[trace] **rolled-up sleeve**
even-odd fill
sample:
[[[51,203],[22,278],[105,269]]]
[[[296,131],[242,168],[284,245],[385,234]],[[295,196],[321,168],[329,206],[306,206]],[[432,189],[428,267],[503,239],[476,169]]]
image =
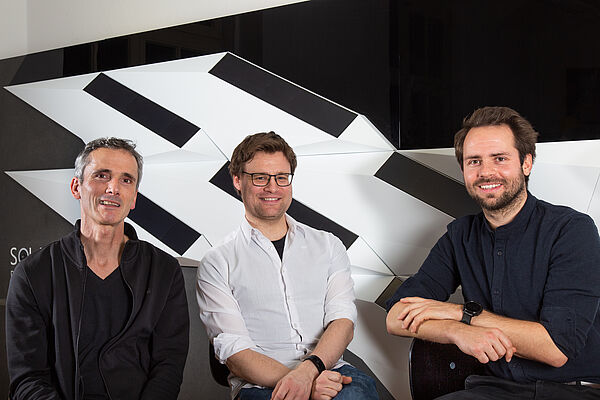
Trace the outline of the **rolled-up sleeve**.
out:
[[[331,243],[331,262],[329,267],[329,271],[325,301],[324,327],[332,321],[344,318],[351,320],[354,324],[356,323],[357,313],[355,304],[354,283],[351,277],[350,262],[343,244],[337,237],[330,235]]]
[[[209,251],[200,263],[197,274],[196,296],[200,312],[200,317],[206,328],[209,337],[213,342],[216,358],[224,364],[229,357],[243,350],[256,347],[249,334],[242,316],[239,305],[234,297],[228,284],[227,260],[215,252]]]
[[[600,298],[600,240],[597,229],[590,217],[579,213],[563,226],[552,248],[549,271],[544,293],[544,297],[540,317],[540,323],[546,328],[556,345],[569,359],[576,358],[585,346],[589,333],[597,316]]]

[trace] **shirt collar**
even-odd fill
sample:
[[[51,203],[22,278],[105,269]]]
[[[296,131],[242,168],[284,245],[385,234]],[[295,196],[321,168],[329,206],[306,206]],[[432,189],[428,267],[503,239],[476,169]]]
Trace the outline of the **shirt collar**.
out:
[[[305,231],[303,225],[297,222],[297,221],[287,214],[285,216],[288,227],[287,236],[289,242],[296,234],[300,234],[305,235]],[[244,217],[240,226],[241,231],[244,237],[249,242],[253,236],[265,236],[259,230],[251,226],[246,218]]]
[[[502,235],[517,231],[522,231],[526,227],[531,215],[534,211],[537,198],[527,191],[527,198],[525,203],[521,209],[515,217],[510,223],[498,227],[495,231],[490,228],[488,223],[482,211],[481,215],[483,216],[483,222],[488,230],[495,233],[497,236],[498,234]]]

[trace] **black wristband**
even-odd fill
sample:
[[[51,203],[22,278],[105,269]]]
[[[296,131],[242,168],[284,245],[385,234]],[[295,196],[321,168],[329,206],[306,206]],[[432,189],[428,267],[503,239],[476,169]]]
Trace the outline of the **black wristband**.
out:
[[[317,369],[319,375],[324,371],[326,370],[325,366],[321,359],[317,356],[313,354],[307,357],[306,357],[304,361],[311,361]]]

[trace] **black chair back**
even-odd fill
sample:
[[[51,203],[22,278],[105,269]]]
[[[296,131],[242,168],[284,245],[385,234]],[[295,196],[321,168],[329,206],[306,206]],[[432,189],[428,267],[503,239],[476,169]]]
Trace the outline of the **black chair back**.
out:
[[[431,400],[448,393],[464,389],[464,380],[470,375],[485,375],[485,368],[477,359],[463,353],[454,344],[442,344],[424,341],[419,339],[413,339],[409,352],[409,375],[411,395],[413,400]]]

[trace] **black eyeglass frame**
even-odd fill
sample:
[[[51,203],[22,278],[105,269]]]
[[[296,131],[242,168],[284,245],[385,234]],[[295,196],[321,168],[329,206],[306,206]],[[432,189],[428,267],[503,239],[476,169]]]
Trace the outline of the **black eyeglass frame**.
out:
[[[287,187],[291,185],[293,176],[295,174],[289,173],[272,174],[262,173],[249,173],[245,171],[242,171],[243,174],[250,175],[252,184],[255,186],[260,187],[265,187],[269,185],[271,178],[271,177],[275,177],[275,181],[277,186],[282,187]],[[268,176],[268,178],[265,184],[263,185],[257,184],[254,179],[255,174],[256,175]],[[280,176],[286,176],[289,182],[287,185],[282,185],[278,182],[277,177]]]

